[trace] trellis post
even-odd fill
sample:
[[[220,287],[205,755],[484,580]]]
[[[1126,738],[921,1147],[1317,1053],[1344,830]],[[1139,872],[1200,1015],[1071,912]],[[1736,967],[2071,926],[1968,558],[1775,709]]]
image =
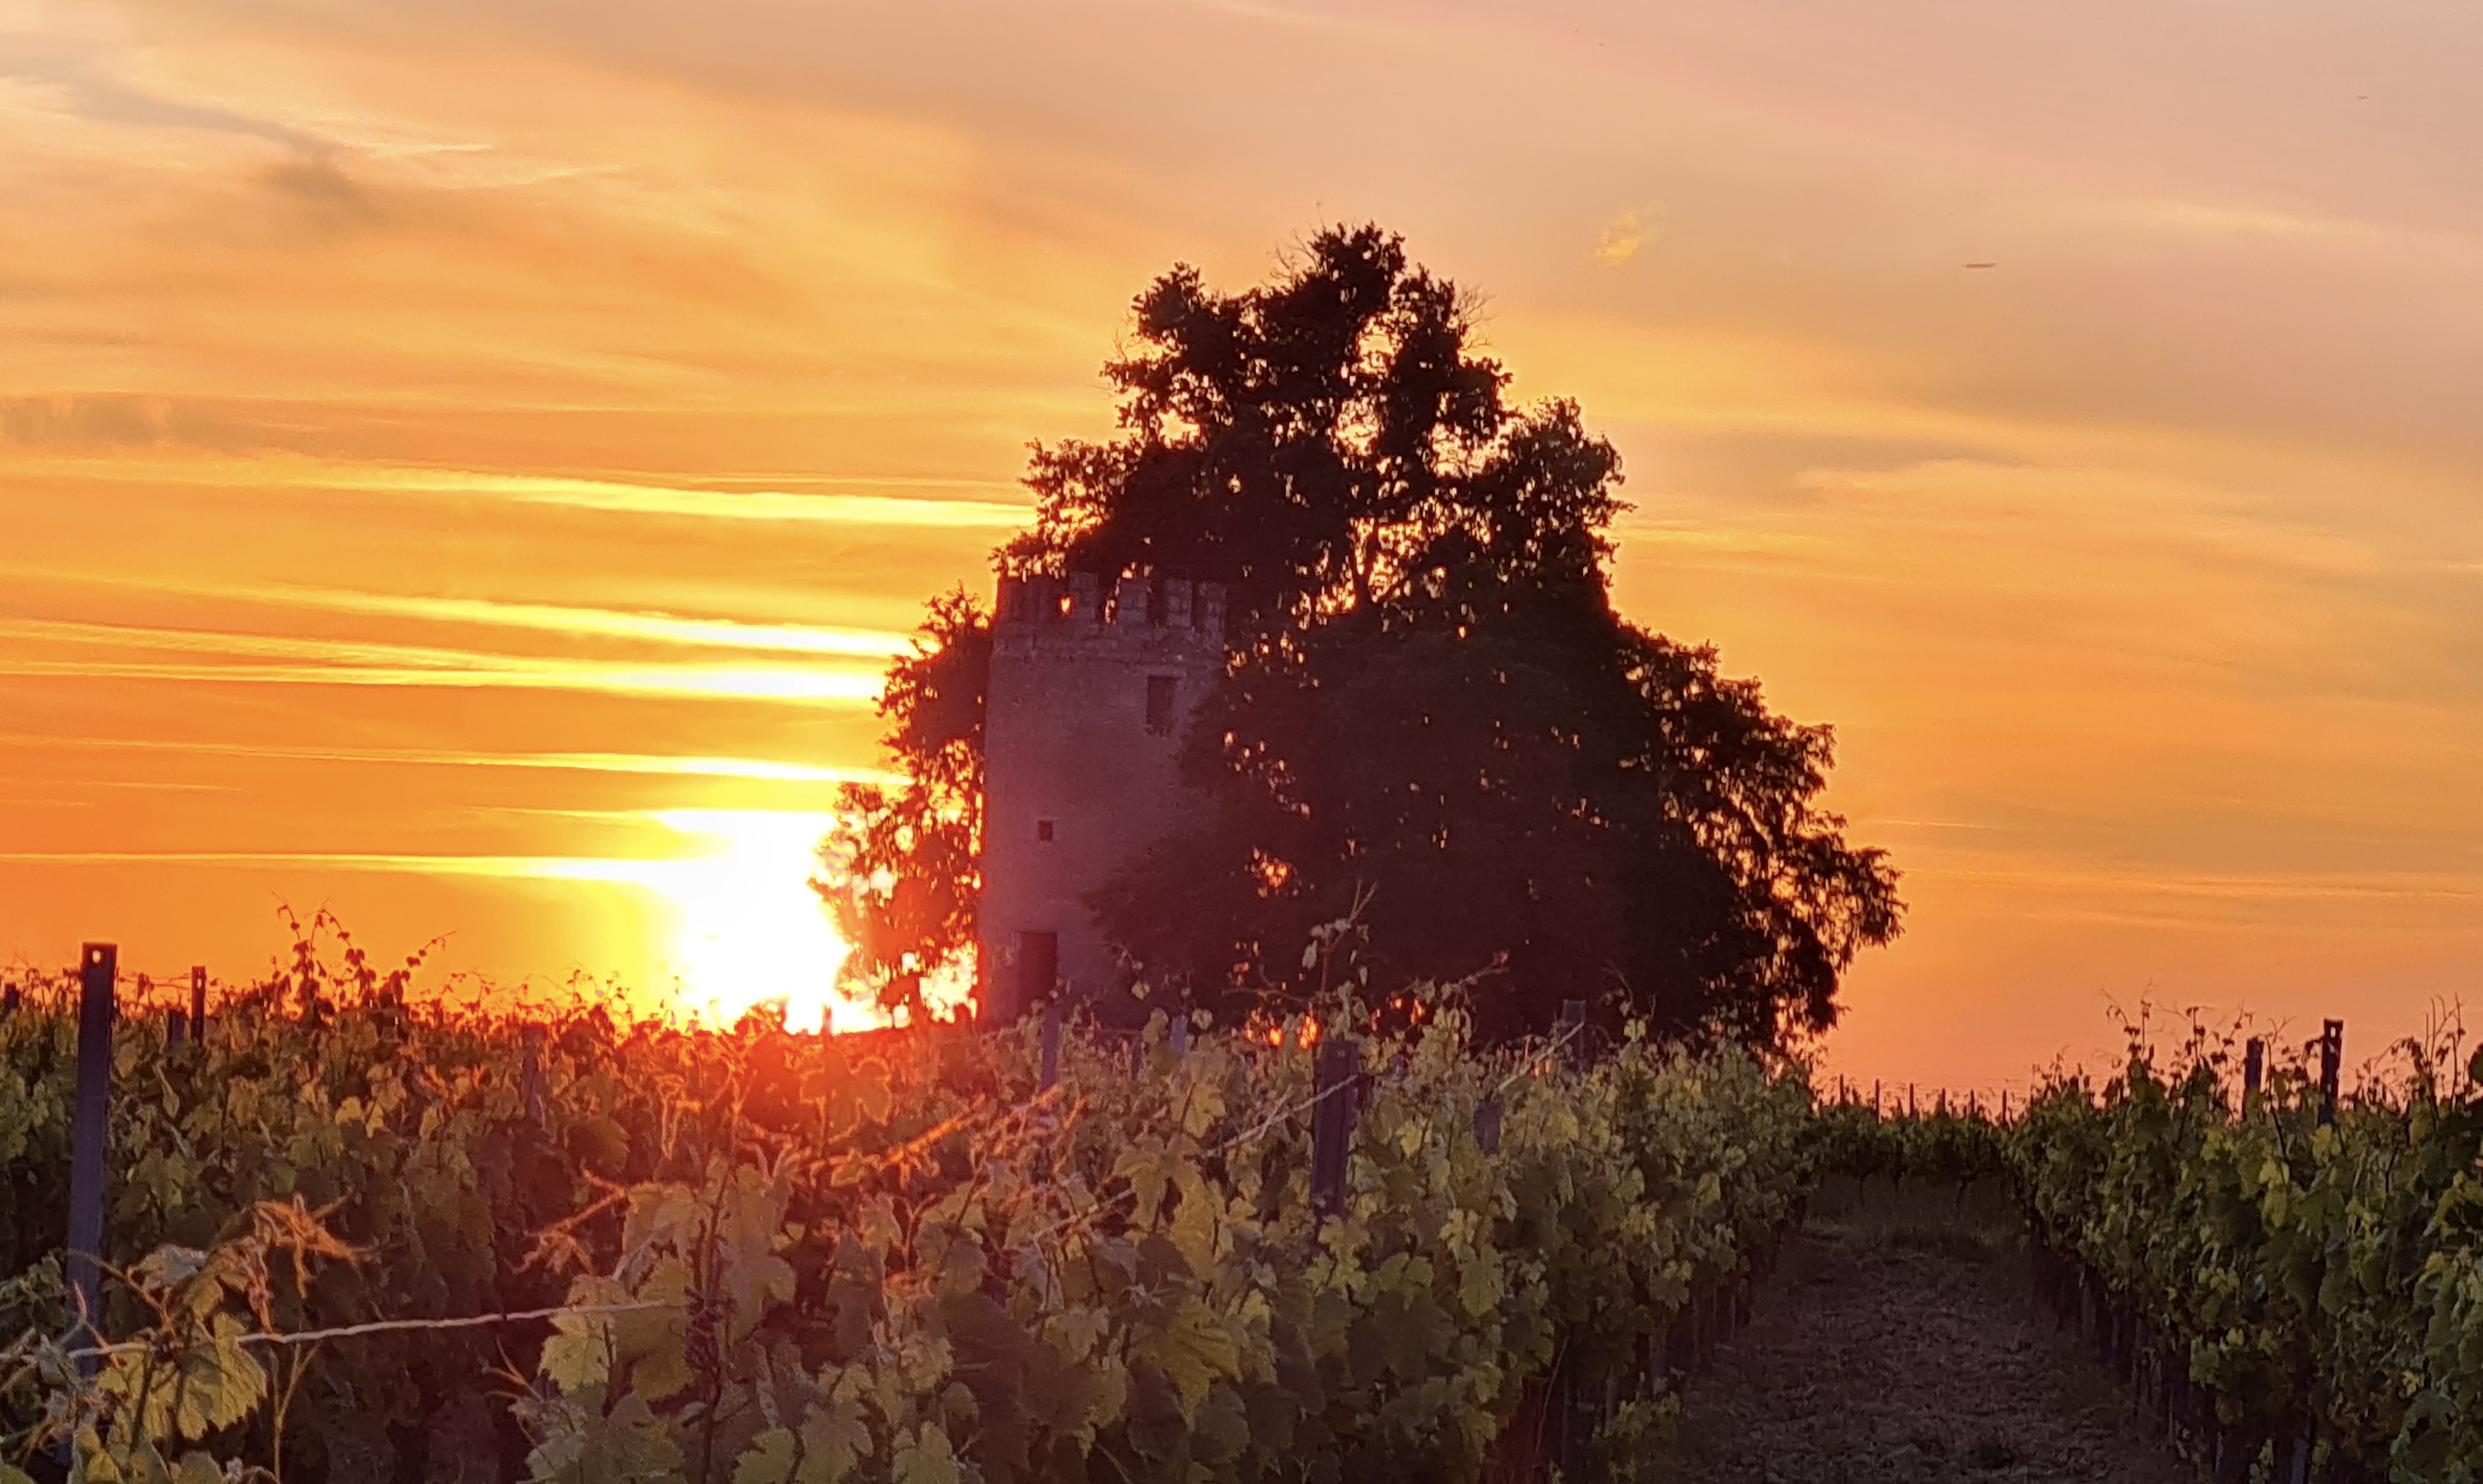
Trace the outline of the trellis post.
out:
[[[1359,1073],[1359,1041],[1344,1034],[1331,1034],[1321,1041],[1316,1065],[1317,1100],[1314,1110],[1312,1191],[1315,1218],[1322,1222],[1344,1212],[1350,1139],[1356,1110],[1352,1085]]]
[[[525,1114],[530,1122],[540,1128],[546,1126],[547,1116],[548,1081],[544,1063],[547,1035],[545,1028],[539,1025],[529,1025],[523,1030],[521,1088]]]
[[[101,1259],[103,1251],[117,944],[92,941],[83,945],[67,1236],[67,1273],[70,1293],[70,1348],[91,1348],[101,1343]],[[85,1356],[78,1363],[82,1374],[92,1377],[99,1366],[99,1357]]]
[[[2340,1020],[2323,1020],[2323,1028],[2318,1044],[2320,1063],[2319,1076],[2321,1100],[2316,1122],[2323,1126],[2333,1125],[2338,1097],[2342,1037],[2345,1023]]]

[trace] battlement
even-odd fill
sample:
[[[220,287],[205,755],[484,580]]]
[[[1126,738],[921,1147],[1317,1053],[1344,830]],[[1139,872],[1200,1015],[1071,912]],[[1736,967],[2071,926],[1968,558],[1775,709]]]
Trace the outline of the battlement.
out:
[[[1221,584],[1127,578],[1111,585],[1085,574],[1001,579],[985,708],[983,888],[978,910],[984,1012],[1003,1021],[1065,992],[1091,1005],[1137,1006],[1120,992],[1132,972],[1100,930],[1085,897],[1198,808],[1182,778],[1181,754],[1189,717],[1221,678],[1226,662],[1227,594]]]
[[[1069,647],[1082,651],[1125,648],[1147,652],[1184,647],[1221,651],[1226,627],[1226,596],[1223,584],[1177,579],[1122,578],[1107,593],[1097,574],[1081,572],[1062,579],[1041,575],[1001,578],[994,630],[996,642],[1011,649]]]

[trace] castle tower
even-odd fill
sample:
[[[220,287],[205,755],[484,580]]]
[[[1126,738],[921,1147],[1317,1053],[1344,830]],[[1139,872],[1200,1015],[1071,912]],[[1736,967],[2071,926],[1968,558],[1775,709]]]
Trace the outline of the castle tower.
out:
[[[1001,579],[987,690],[983,881],[978,928],[984,1014],[1003,1024],[1055,993],[1085,1000],[1121,987],[1121,967],[1080,898],[1159,839],[1179,818],[1183,793],[1176,755],[1190,713],[1224,666],[1224,593],[1218,584],[1122,579],[1107,600],[1095,574],[1072,574],[1065,584],[1049,576]]]

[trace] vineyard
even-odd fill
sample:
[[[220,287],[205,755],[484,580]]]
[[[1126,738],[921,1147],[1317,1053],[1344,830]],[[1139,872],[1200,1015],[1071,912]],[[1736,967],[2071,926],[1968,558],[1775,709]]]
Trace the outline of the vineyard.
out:
[[[1853,1101],[1822,1106],[1809,1140],[1814,1173],[1961,1190],[1979,1181],[2005,1180],[2022,1204],[2038,1295],[2089,1338],[2149,1424],[2218,1480],[2398,1480],[2413,1484],[2467,1484],[2483,1475],[2483,1054],[2460,1068],[2443,1046],[2400,1045],[2401,1075],[2337,1097],[2334,1070],[2284,1057],[2196,1030],[2179,1049],[2161,1054],[2134,1031],[2123,1072],[2097,1085],[2081,1074],[2054,1075],[2008,1126],[1956,1114],[1886,1119]]]
[[[2188,1435],[2221,1477],[2378,1479],[2464,1484],[2483,1473],[2483,1112],[2471,1089],[2476,1072],[2417,1044],[2403,1047],[2404,1076],[2342,1100],[2321,1091],[2318,1075],[2295,1061],[2272,1065],[2261,1087],[2237,1094],[2229,1044],[2199,1035],[2164,1064],[2135,1041],[2124,1072],[2097,1090],[2065,1077],[2037,1098],[2008,1141],[2030,1210],[2039,1274],[2055,1304],[2083,1320],[2156,1418]]]
[[[0,1025],[0,1232],[7,1238],[5,1411],[13,1471],[93,1479],[732,1480],[735,1484],[1051,1479],[1467,1479],[1615,1471],[1666,1423],[1665,1373],[1709,1339],[1797,1207],[1809,1096],[1802,1078],[1729,1049],[1695,1058],[1630,1035],[1589,1059],[1559,1044],[1476,1050],[1449,1006],[1413,1037],[1375,1034],[1343,1000],[1325,1018],[1188,1035],[1161,1017],[1140,1038],[952,1029],[821,1040],[749,1021],[726,1033],[617,1022],[591,1009],[530,1022],[443,1004],[413,1005],[353,951],[339,984],[314,966],[218,997],[204,1030],[133,1004],[114,1034],[102,1344],[73,1340],[62,1252],[76,1047],[71,981],[37,980]],[[1314,1200],[1314,1128],[1341,1099],[1353,1104],[1336,1199]],[[1316,1068],[1342,1047],[1351,1075],[1322,1084]]]
[[[2471,1482],[2483,1450],[2483,1104],[2417,1047],[2399,1082],[2342,1100],[2289,1060],[2236,1089],[2226,1045],[2202,1037],[2161,1059],[2139,1041],[2112,1079],[2055,1076],[2003,1123],[1979,1107],[1887,1115],[1850,1096],[1815,1099],[1802,1064],[1661,1047],[1632,1029],[1589,1048],[1582,1026],[1519,1046],[1476,1047],[1453,1000],[1398,1030],[1341,995],[1319,1014],[1217,1030],[1160,1016],[1137,1036],[1067,1021],[816,1038],[751,1019],[728,1031],[617,1021],[594,1008],[523,1015],[406,995],[352,948],[333,975],[307,946],[292,972],[217,994],[205,1025],[131,995],[113,1035],[102,1312],[81,1330],[65,1253],[78,1043],[75,978],[34,976],[0,1020],[0,1326],[1,1478],[962,1484],[966,1481],[1666,1478],[1683,1375],[1749,1311],[1752,1289],[1822,1179],[1954,1195],[2000,1190],[2053,1323],[2088,1337],[2144,1421],[2216,1480]]]

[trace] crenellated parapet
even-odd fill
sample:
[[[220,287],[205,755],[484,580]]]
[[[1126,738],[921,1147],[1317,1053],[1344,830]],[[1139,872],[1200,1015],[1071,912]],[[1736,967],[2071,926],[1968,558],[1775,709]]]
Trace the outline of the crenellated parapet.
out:
[[[1080,572],[1063,579],[1040,574],[1000,579],[994,641],[1021,653],[1032,649],[1104,656],[1115,649],[1126,650],[1135,658],[1186,649],[1221,654],[1226,625],[1226,596],[1223,584],[1179,579],[1122,578],[1108,590],[1095,573]]]

